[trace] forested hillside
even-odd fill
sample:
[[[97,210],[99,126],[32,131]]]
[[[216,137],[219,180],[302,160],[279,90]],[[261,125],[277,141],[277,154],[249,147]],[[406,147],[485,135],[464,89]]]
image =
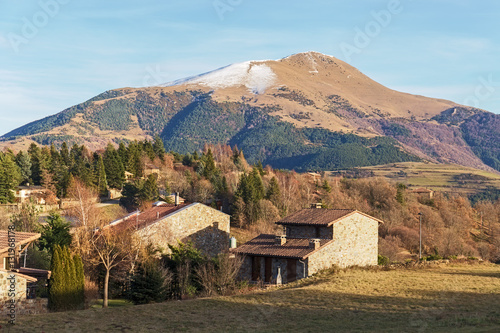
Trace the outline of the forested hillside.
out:
[[[12,190],[18,185],[40,185],[46,188],[46,203],[57,203],[57,198],[71,198],[75,180],[104,197],[110,189],[123,190],[122,205],[130,210],[149,207],[150,203],[172,192],[177,192],[188,201],[221,206],[224,211],[232,215],[233,224],[247,230],[246,235],[275,231],[274,222],[282,217],[320,201],[325,208],[356,209],[379,218],[385,222],[380,229],[380,252],[393,260],[402,260],[409,257],[418,250],[418,213],[423,212],[423,229],[424,249],[425,255],[454,256],[463,255],[495,260],[500,259],[500,201],[484,200],[488,197],[474,197],[474,207],[467,197],[449,193],[437,194],[433,199],[423,198],[411,193],[402,184],[394,185],[380,178],[350,179],[322,176],[318,179],[309,175],[265,167],[259,162],[250,166],[240,148],[223,145],[205,145],[202,151],[183,154],[166,152],[161,139],[157,136],[154,141],[134,141],[128,144],[121,143],[117,148],[110,143],[105,150],[92,152],[84,146],[74,145],[70,148],[64,142],[59,150],[54,146],[41,148],[33,143],[28,151],[0,153],[0,203],[6,203],[15,201]],[[332,136],[325,132],[315,139],[330,144],[359,145],[355,136]],[[151,164],[159,168],[159,173],[150,174]],[[365,144],[384,144],[376,139]],[[125,171],[130,175],[126,181]]]
[[[127,97],[126,92],[113,91],[66,110],[58,114],[27,125],[5,135],[8,138],[24,135],[32,135],[32,140],[45,145],[54,144],[57,148],[64,142],[82,144],[86,142],[80,134],[92,134],[97,135],[96,131],[129,131],[134,125],[133,117],[137,117],[137,124],[143,132],[152,136],[158,135],[162,138],[166,149],[183,154],[201,150],[206,143],[236,145],[246,151],[246,158],[253,164],[259,160],[276,168],[293,169],[298,171],[311,170],[329,170],[389,163],[420,160],[415,156],[402,150],[396,140],[386,137],[367,138],[320,128],[299,128],[270,114],[279,110],[280,106],[254,106],[241,102],[218,102],[212,99],[211,94],[198,91],[162,93],[158,98],[142,91]],[[46,132],[55,126],[63,126],[80,114],[82,120],[71,126],[74,132],[68,131],[63,134],[53,134]],[[121,141],[115,138],[116,143]]]

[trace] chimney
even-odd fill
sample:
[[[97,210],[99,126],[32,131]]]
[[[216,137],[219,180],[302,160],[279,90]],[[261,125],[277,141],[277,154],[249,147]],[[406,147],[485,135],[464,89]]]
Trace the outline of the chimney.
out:
[[[158,212],[156,212],[156,218],[159,219],[159,217],[160,213]]]
[[[320,245],[320,239],[310,239],[309,242],[309,248],[313,249],[314,250],[315,250],[319,249]]]
[[[179,204],[179,194],[177,191],[175,194],[175,201],[174,199],[175,206],[178,206]]]
[[[322,207],[322,203],[314,203],[310,205],[310,208],[315,209],[321,209]]]
[[[281,246],[285,244],[286,242],[286,235],[276,235],[275,240],[275,244]]]

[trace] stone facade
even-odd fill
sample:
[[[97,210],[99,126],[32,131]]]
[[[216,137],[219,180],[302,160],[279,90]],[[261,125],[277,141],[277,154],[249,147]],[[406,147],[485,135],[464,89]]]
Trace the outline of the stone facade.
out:
[[[48,299],[44,298],[27,299],[27,287],[28,279],[36,281],[37,280],[23,275],[8,271],[0,271],[0,296],[1,304],[0,314],[3,316],[8,316],[15,313],[15,316],[25,314],[31,314],[44,313],[48,312]],[[11,298],[12,289],[15,289],[15,297]],[[11,303],[13,299],[16,303]],[[15,279],[11,279],[14,275]]]
[[[156,247],[161,249],[165,253],[169,253],[168,244],[176,245],[179,240],[184,243],[191,241],[195,247],[201,250],[205,255],[214,256],[230,248],[229,247],[230,216],[226,214],[200,203],[193,203],[174,212],[164,217],[152,224],[135,232],[142,240],[152,244]]]
[[[332,225],[333,227],[333,241],[322,248],[318,251],[311,254],[308,258],[308,275],[312,275],[320,270],[336,265],[340,267],[377,265],[378,261],[378,222],[375,220],[361,214],[353,214]]]

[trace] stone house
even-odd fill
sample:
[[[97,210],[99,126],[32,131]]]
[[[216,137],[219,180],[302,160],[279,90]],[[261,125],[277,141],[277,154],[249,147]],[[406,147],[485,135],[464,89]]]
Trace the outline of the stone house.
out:
[[[420,198],[425,200],[429,200],[433,199],[434,195],[434,191],[424,188],[418,188],[411,191],[409,192],[416,195]]]
[[[0,310],[0,314],[2,317],[15,320],[16,315],[44,313],[48,312],[48,298],[35,298],[29,291],[29,285],[37,282],[36,278],[16,272],[0,270],[0,301],[1,305]]]
[[[47,298],[40,299],[36,297],[37,283],[40,279],[46,281],[50,276],[50,271],[45,270],[22,267],[22,254],[26,255],[26,249],[41,236],[39,233],[17,232],[11,233],[5,230],[0,230],[0,258],[2,258],[2,263],[0,269],[0,284],[1,314],[9,314],[11,309],[9,306],[15,300],[15,314],[30,314],[47,312]],[[15,296],[11,296],[11,289],[15,290]]]
[[[229,249],[230,216],[210,207],[200,203],[169,204],[164,202],[157,202],[149,209],[143,212],[137,211],[130,214],[123,218],[110,223],[108,227],[113,227],[128,228],[132,229],[142,246],[151,245],[165,254],[170,252],[168,245],[177,245],[178,241],[185,243],[192,242],[194,246],[209,256],[214,256],[224,251]]]
[[[153,164],[146,164],[144,170],[144,178],[146,178],[150,175],[153,174],[159,176],[160,174],[160,168]]]
[[[36,204],[43,205],[46,203],[46,198],[49,194],[50,191],[41,186],[31,186],[18,186],[14,192],[14,195],[16,199],[16,202],[20,203],[24,203],[29,201],[31,198]]]
[[[262,234],[233,250],[235,254],[243,257],[243,263],[240,272],[240,278],[252,281],[263,281],[267,283],[285,283],[310,276],[323,269],[336,265],[340,267],[378,265],[378,226],[382,221],[356,210],[341,210],[314,208],[300,210],[275,223],[283,227],[283,233],[278,235]]]

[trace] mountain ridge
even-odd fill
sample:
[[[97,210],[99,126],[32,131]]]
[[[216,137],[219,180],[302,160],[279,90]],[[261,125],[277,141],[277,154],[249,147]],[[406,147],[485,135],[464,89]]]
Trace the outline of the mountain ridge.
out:
[[[34,142],[42,144],[59,144],[65,141],[88,145],[93,148],[100,148],[110,141],[115,142],[149,138],[160,133],[167,147],[185,152],[199,149],[204,143],[247,144],[245,152],[250,158],[277,164],[276,160],[288,160],[322,159],[324,163],[304,163],[300,168],[314,167],[320,169],[336,165],[327,161],[329,153],[339,157],[327,149],[341,149],[315,139],[327,132],[354,136],[360,154],[372,154],[370,140],[385,137],[393,139],[382,143],[398,150],[394,162],[400,162],[408,156],[440,163],[455,163],[471,167],[500,170],[500,145],[495,138],[479,142],[472,131],[480,131],[479,116],[488,112],[441,99],[430,98],[396,91],[379,84],[350,65],[333,57],[312,51],[293,55],[277,60],[256,60],[229,65],[209,72],[155,86],[139,88],[124,88],[107,91],[85,102],[16,129],[2,136],[2,146],[18,149]],[[290,140],[285,142],[271,132],[276,131]],[[274,142],[254,131],[258,127]],[[376,163],[377,158],[366,158],[363,163]],[[260,143],[252,139],[248,133],[260,138]],[[284,163],[284,167],[295,168],[300,166]],[[488,153],[488,145],[492,145],[494,154]],[[297,151],[294,146],[299,146],[303,151]],[[499,128],[490,128],[495,134]],[[499,116],[491,113],[493,120]]]

